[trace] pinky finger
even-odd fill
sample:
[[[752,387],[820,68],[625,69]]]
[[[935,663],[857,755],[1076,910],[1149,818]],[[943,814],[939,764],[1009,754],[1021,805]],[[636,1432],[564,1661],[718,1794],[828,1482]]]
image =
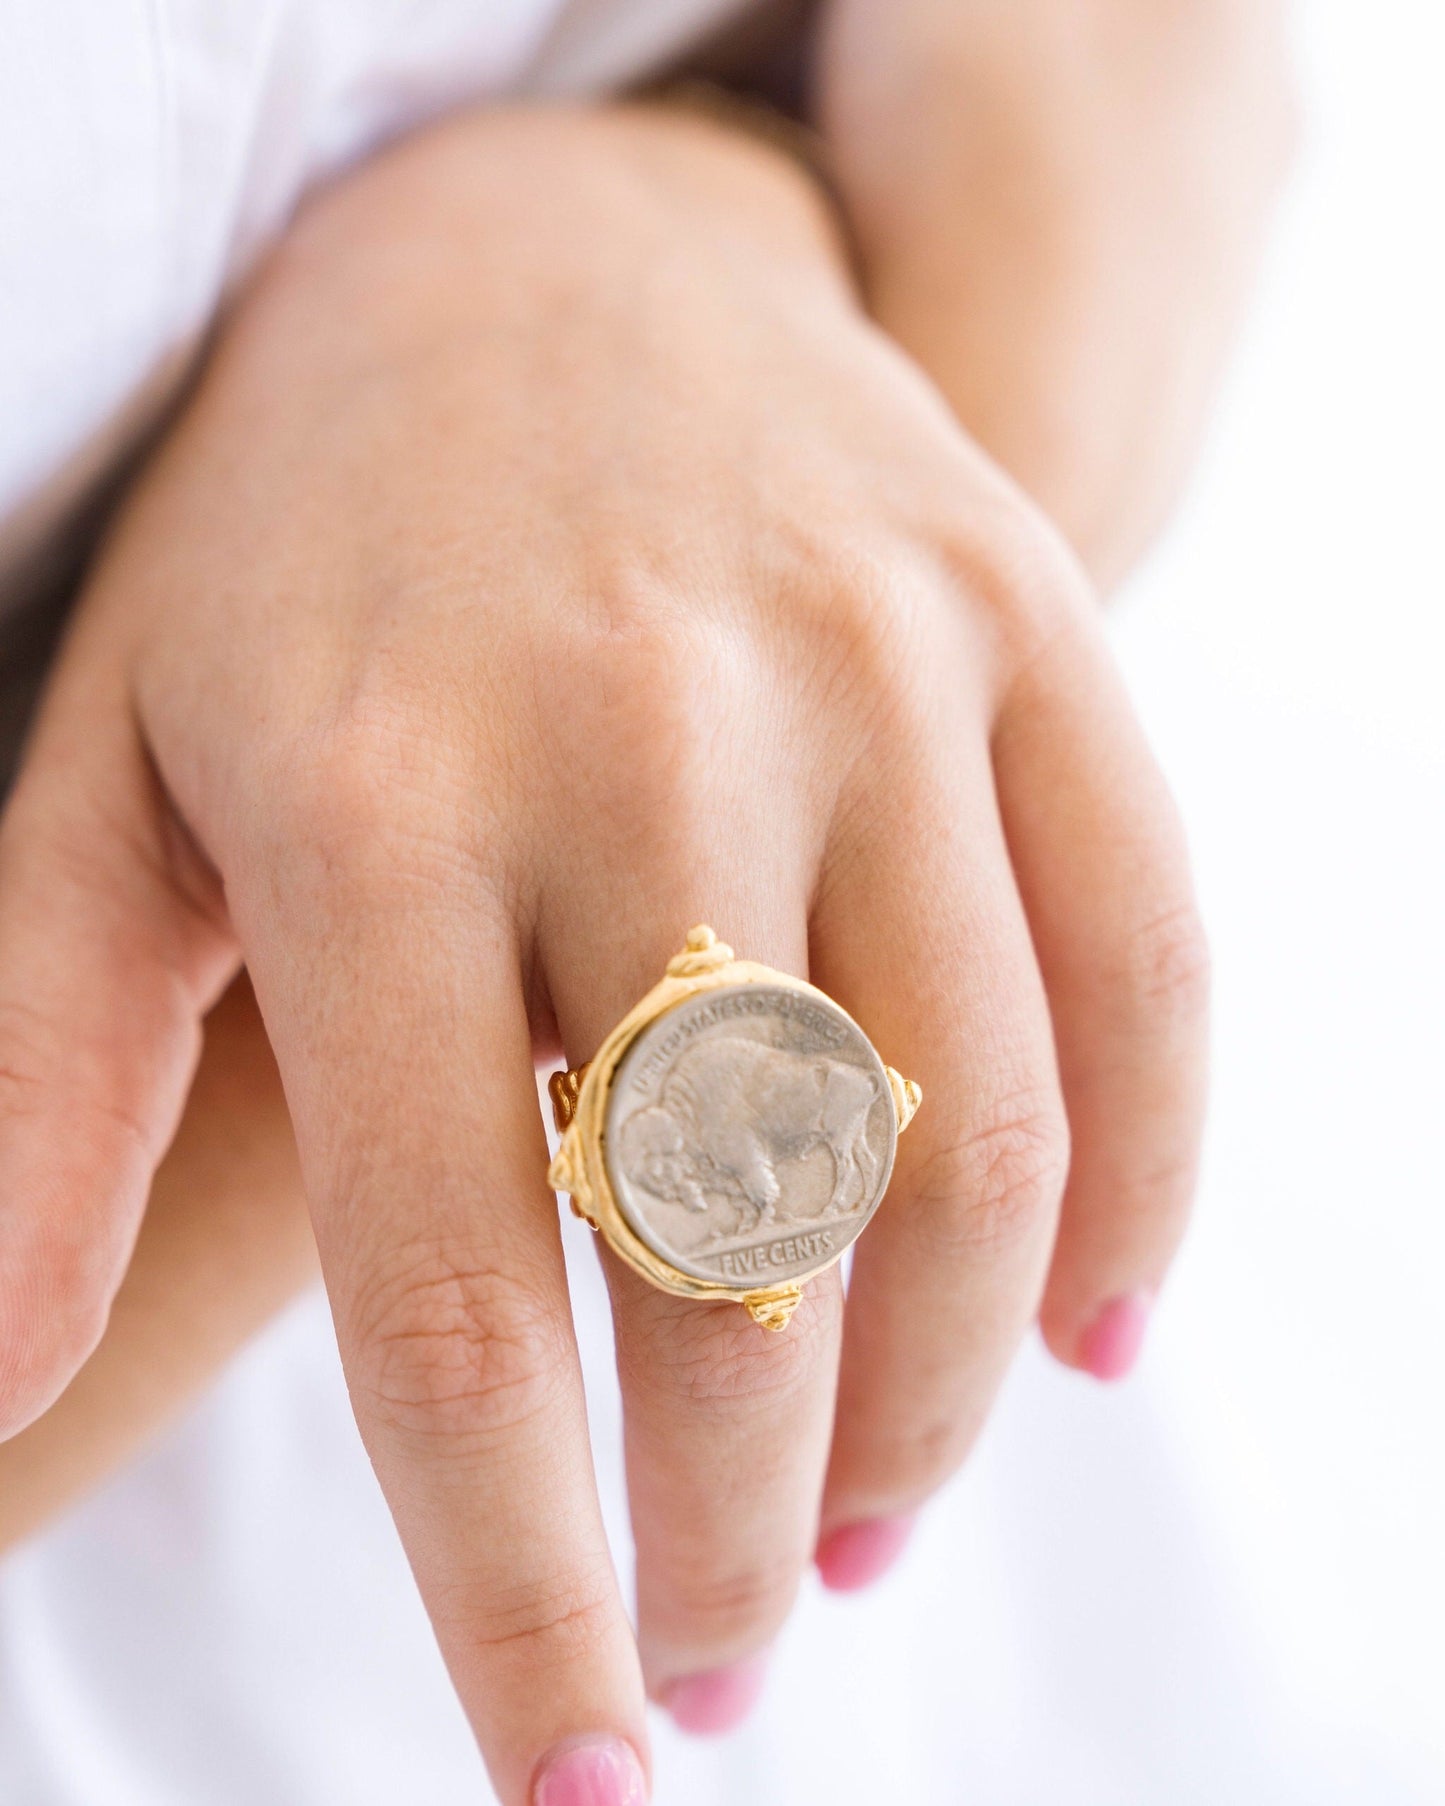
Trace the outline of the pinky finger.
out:
[[[1049,996],[1073,1150],[1057,1245],[1040,1317],[1045,1340],[1057,1357],[1102,1379],[1123,1377],[1139,1353],[1150,1308],[1182,1237],[1192,1201],[1204,1112],[1207,1057],[1208,962],[1178,816],[1094,621],[1079,620],[1028,670],[1006,702],[995,736],[995,766],[1010,848]]]

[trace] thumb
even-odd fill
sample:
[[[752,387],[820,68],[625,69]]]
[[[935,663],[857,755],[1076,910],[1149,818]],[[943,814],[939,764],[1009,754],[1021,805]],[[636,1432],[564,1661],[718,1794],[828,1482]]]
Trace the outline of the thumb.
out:
[[[21,776],[0,820],[0,1438],[17,1432],[52,1403],[98,1342],[131,1252],[155,1170],[175,1131],[199,1053],[202,1016],[240,963],[218,883],[175,817],[134,723],[119,674],[85,666],[78,645],[69,654],[43,710]]]

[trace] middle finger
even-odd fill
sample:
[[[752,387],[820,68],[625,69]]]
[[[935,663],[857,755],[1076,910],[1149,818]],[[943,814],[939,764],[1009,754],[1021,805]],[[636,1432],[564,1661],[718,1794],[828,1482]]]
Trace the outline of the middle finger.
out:
[[[841,1330],[841,1286],[836,1270],[811,1283],[785,1335],[760,1329],[736,1303],[707,1303],[662,1293],[608,1252],[604,1255],[616,1326],[618,1368],[624,1404],[627,1471],[637,1557],[639,1643],[649,1690],[687,1730],[725,1730],[747,1710],[762,1678],[761,1654],[785,1618],[814,1547],[832,1417]],[[711,921],[740,955],[804,977],[807,969],[807,885],[796,871],[770,872],[754,838],[750,858],[680,857],[674,840],[666,866],[676,876],[658,879],[665,862],[645,862],[649,883],[611,909],[593,904],[546,959],[550,993],[569,1058],[580,1063],[659,976],[692,922]],[[749,837],[721,831],[714,817],[712,846],[742,848]]]

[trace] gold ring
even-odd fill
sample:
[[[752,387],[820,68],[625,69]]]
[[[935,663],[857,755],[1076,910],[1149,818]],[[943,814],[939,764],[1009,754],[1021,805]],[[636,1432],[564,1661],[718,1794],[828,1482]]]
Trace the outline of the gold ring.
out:
[[[549,1168],[548,1181],[630,1266],[663,1291],[693,1299],[737,1301],[766,1329],[785,1329],[807,1281],[837,1262],[878,1208],[891,1175],[897,1138],[919,1107],[921,1088],[884,1064],[863,1030],[834,1000],[806,981],[736,956],[709,927],[697,926],[660,980],[611,1031],[589,1063],[548,1081],[560,1143]]]

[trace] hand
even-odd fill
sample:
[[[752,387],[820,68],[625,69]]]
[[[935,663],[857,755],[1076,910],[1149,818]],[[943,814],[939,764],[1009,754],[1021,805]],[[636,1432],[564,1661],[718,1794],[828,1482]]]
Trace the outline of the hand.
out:
[[[1038,1313],[1057,1352],[1095,1365],[1100,1323],[1161,1282],[1186,1211],[1202,1095],[1203,961],[1177,822],[1109,663],[1086,587],[1042,519],[966,440],[932,388],[859,312],[812,188],[782,160],[692,121],[551,111],[462,121],[394,152],[314,207],[230,328],[190,409],[131,503],[85,597],[0,833],[0,1195],[13,1202],[0,1232],[0,1409],[12,1429],[44,1407],[96,1339],[195,1064],[199,1019],[244,955],[283,1078],[354,1405],[455,1679],[505,1801],[519,1802],[559,1741],[606,1734],[643,1751],[642,1678],[683,1717],[708,1707],[707,1674],[766,1645],[819,1538],[911,1511],[963,1458],[1018,1338]],[[836,1273],[776,1338],[736,1310],[670,1299],[610,1262],[638,1557],[640,1667],[600,1525],[532,1060],[586,1057],[699,919],[751,957],[814,977],[928,1097],[901,1149],[890,1198],[860,1244],[846,1310]]]
[[[1029,0],[829,0],[818,53],[820,118],[854,235],[873,317],[935,377],[970,431],[1037,499],[1106,588],[1125,576],[1161,523],[1193,456],[1222,359],[1253,274],[1295,131],[1281,7],[1272,0]]]
[[[123,1464],[193,1397],[260,1327],[315,1277],[315,1248],[307,1218],[291,1130],[276,1068],[249,986],[242,975],[210,1013],[204,1025],[204,1051],[187,1099],[185,1116],[150,1189],[143,1227],[100,1344],[57,1402],[25,1430],[0,1445],[0,1554],[35,1531]]]

